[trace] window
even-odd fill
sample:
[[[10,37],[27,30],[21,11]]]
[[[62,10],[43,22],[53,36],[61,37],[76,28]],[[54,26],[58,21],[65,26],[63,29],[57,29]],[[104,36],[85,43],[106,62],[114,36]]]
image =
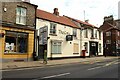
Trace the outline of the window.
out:
[[[97,38],[97,29],[95,32],[95,38]]]
[[[120,36],[120,32],[119,31],[117,32],[118,36]]]
[[[91,37],[94,38],[94,29],[91,29]]]
[[[88,43],[86,41],[85,44],[84,44],[86,52],[88,53]]]
[[[74,53],[79,53],[79,45],[76,43],[74,43],[74,45],[73,50],[74,48]]]
[[[77,29],[73,29],[73,33],[74,37],[77,37]]]
[[[101,31],[99,31],[99,38],[101,41]]]
[[[3,52],[8,53],[26,53],[27,51],[27,49],[28,45],[27,47],[28,43],[27,44],[28,40],[28,34],[26,33],[20,33],[16,32],[6,31],[5,44],[5,51]]]
[[[101,44],[99,44],[99,53],[101,53]]]
[[[120,44],[120,40],[119,41],[118,39],[117,44]]]
[[[88,38],[88,30],[86,30],[88,29],[84,30],[84,34],[85,38]]]
[[[106,44],[111,44],[111,40],[106,40]]]
[[[61,54],[61,42],[52,42],[52,51],[50,52],[57,54]]]
[[[111,32],[109,31],[110,32],[106,32],[106,36],[111,36]]]
[[[16,9],[16,23],[19,24],[25,25],[26,23],[26,8],[18,7]]]
[[[50,34],[56,34],[56,24],[54,23],[50,23]]]

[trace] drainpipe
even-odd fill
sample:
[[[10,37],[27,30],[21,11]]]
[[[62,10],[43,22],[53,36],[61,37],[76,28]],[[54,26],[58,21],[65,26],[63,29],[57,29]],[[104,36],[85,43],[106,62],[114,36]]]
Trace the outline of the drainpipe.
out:
[[[82,26],[80,29],[80,55],[81,57],[82,47],[82,32],[84,29]]]

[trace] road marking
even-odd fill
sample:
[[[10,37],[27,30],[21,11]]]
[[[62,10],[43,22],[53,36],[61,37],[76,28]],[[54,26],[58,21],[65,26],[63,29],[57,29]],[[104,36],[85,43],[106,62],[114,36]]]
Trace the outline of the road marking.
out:
[[[115,60],[115,61],[110,62],[102,66],[100,66],[88,69],[88,70],[92,70],[104,67],[109,66],[112,64],[118,64],[114,62],[116,62],[119,60]],[[118,62],[118,63],[119,63],[120,62]],[[97,65],[98,65],[98,64],[97,63]]]
[[[6,70],[8,69],[4,70],[0,70],[3,71],[11,71],[24,70],[35,69],[42,68],[46,68],[44,67],[32,67],[30,68],[26,68],[14,69],[10,69]]]
[[[103,67],[101,66],[97,67],[96,67],[88,69],[89,70],[97,69]]]
[[[117,63],[113,63],[115,64],[119,64],[120,62],[115,62]]]
[[[56,75],[48,76],[41,78],[42,79],[50,78],[62,76],[70,74],[71,73],[65,73]],[[34,80],[35,80],[35,79],[34,78]]]

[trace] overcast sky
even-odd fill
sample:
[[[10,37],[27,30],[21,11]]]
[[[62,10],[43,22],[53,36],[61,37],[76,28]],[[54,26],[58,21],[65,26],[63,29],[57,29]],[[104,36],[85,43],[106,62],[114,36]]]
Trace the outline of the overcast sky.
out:
[[[89,23],[90,23],[98,27],[101,25],[102,25],[104,16],[106,16],[113,15],[114,17],[114,19],[118,19],[118,3],[120,0],[30,0],[31,3],[38,5],[38,9],[40,9],[53,13],[53,8],[58,8],[60,15],[60,16],[64,15],[74,18],[84,21],[84,10],[85,12],[85,19],[89,19]]]

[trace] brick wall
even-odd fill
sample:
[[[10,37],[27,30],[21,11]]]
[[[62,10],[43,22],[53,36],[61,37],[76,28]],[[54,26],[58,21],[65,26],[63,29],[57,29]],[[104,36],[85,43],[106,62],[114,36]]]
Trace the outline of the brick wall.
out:
[[[2,20],[7,22],[16,23],[16,10],[17,6],[25,7],[27,10],[27,16],[26,21],[26,25],[30,26],[34,26],[35,22],[35,19],[36,7],[28,3],[24,2],[3,2],[2,5],[3,10],[2,11]],[[4,8],[6,8],[6,11],[4,11]]]

